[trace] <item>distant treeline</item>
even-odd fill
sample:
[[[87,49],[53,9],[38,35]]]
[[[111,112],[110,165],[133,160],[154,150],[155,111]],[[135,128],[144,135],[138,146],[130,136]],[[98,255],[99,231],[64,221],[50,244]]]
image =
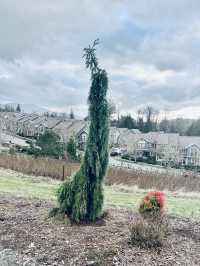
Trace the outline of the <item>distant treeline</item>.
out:
[[[125,115],[118,115],[117,119],[111,119],[111,125],[119,128],[138,129],[143,133],[147,133],[151,131],[161,131],[167,133],[178,133],[183,136],[183,135],[188,136],[200,136],[200,119],[186,119],[182,118],[170,119],[165,118],[160,121],[159,118],[159,111],[148,105],[146,108],[138,110],[136,119],[129,114]],[[74,119],[75,117],[73,110],[71,108],[70,114],[68,115],[64,113],[60,114],[53,112],[45,112],[43,115],[47,117],[60,117]],[[19,103],[16,108],[10,104],[0,105],[0,112],[21,112],[21,107]],[[110,107],[110,111],[111,115],[116,113],[116,107],[111,102]],[[89,119],[87,116],[85,119]]]
[[[0,112],[21,112],[21,109],[20,104],[17,104],[17,105],[16,109],[13,105],[9,104],[4,104],[6,105],[0,105]]]
[[[170,119],[165,118],[160,121],[159,118],[159,112],[152,107],[148,106],[142,110],[138,110],[137,114],[137,118],[132,117],[130,114],[118,116],[117,120],[112,118],[111,125],[119,128],[138,129],[143,133],[147,133],[151,131],[161,131],[167,133],[178,133],[183,136],[183,135],[188,136],[200,136],[200,119],[194,120],[196,119],[186,119],[182,118]]]
[[[72,109],[71,109],[69,114],[62,112],[64,113],[52,112],[47,111],[42,114],[47,117],[58,118],[64,118],[64,119],[66,118],[75,119],[75,115]],[[17,104],[16,108],[15,105],[11,104],[0,104],[0,112],[24,112],[21,108],[20,104]]]

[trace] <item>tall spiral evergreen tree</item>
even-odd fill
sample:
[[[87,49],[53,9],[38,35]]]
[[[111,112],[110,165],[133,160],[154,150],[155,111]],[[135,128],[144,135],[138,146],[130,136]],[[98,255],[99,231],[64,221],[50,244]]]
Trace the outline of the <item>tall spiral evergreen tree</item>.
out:
[[[108,149],[109,127],[109,118],[108,103],[106,97],[108,86],[108,80],[106,71],[100,68],[98,62],[96,55],[96,45],[99,43],[97,39],[92,45],[84,49],[84,55],[86,66],[91,72],[91,85],[88,99],[89,105],[89,111],[90,125],[88,138],[83,161],[79,170],[71,179],[70,181],[65,181],[61,186],[58,191],[59,212],[68,214],[74,222],[89,221],[94,221],[101,215],[103,204],[103,191],[102,184],[103,178],[106,173],[108,162]]]

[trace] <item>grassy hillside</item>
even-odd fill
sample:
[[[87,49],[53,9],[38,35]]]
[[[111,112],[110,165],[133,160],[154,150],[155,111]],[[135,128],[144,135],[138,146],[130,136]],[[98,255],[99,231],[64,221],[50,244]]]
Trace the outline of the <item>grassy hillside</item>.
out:
[[[45,177],[37,177],[25,175],[9,170],[0,169],[0,193],[9,193],[17,197],[34,198],[55,201],[56,197],[56,191],[59,186],[60,181],[55,180]],[[200,219],[200,196],[196,193],[185,193],[180,191],[178,192],[165,192],[166,198],[166,209],[169,214],[182,216],[189,217],[196,219]],[[114,185],[112,186],[105,186],[105,208],[112,207],[120,207],[131,208],[136,210],[138,205],[146,190],[139,189],[135,187],[131,187],[119,185]]]

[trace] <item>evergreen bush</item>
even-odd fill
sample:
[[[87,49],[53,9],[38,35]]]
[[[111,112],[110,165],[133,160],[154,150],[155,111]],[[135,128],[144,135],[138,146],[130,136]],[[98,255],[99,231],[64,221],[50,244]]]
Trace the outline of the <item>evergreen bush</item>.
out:
[[[90,69],[91,73],[91,85],[88,99],[89,105],[90,128],[83,160],[79,171],[72,176],[70,180],[64,182],[58,190],[58,197],[59,207],[56,212],[58,212],[67,214],[73,220],[76,222],[87,221],[93,222],[101,215],[103,204],[103,190],[102,183],[104,175],[105,175],[108,163],[108,148],[109,126],[109,118],[108,103],[106,97],[108,86],[108,80],[106,71],[98,67],[98,61],[96,55],[96,46],[99,41],[95,41],[92,46],[84,49],[84,57],[86,61],[86,67]]]
[[[131,244],[139,246],[145,248],[161,247],[165,245],[167,242],[167,236],[169,232],[169,228],[168,221],[167,217],[163,216],[161,220],[159,215],[156,219],[155,215],[153,220],[148,220],[141,218],[143,217],[137,217],[139,218],[133,220],[129,227],[130,233],[130,240]]]
[[[79,161],[79,159],[77,153],[76,143],[73,137],[70,137],[69,141],[67,143],[66,147],[67,153],[71,160],[78,161]]]

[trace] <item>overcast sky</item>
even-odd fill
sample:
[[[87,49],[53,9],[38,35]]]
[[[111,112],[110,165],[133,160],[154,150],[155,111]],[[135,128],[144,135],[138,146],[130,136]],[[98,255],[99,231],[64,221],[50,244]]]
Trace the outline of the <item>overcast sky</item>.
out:
[[[151,105],[158,109],[164,110],[169,116],[200,117],[200,0],[169,0],[165,1],[157,0],[70,0],[0,0],[0,99],[0,103],[14,102],[35,104],[57,111],[68,111],[72,107],[76,114],[85,115],[87,111],[87,96],[90,83],[88,72],[85,68],[82,56],[82,49],[90,44],[94,39],[99,38],[101,43],[98,50],[98,55],[101,66],[107,70],[109,78],[109,98],[116,103],[118,109],[122,112],[133,113],[142,106]]]

